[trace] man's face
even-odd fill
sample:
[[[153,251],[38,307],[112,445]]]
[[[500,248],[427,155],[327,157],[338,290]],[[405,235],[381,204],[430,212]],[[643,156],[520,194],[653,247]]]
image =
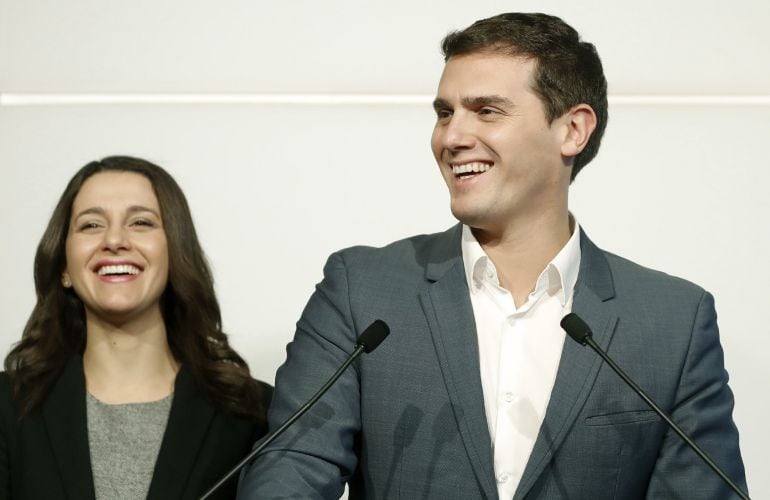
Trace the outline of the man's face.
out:
[[[479,53],[452,57],[445,65],[434,104],[437,120],[431,140],[432,150],[450,192],[452,212],[457,219],[473,228],[499,233],[521,221],[537,219],[554,210],[566,210],[566,199],[571,167],[562,159],[561,148],[567,137],[566,118],[560,117],[549,125],[541,102],[531,89],[535,60],[492,53]]]

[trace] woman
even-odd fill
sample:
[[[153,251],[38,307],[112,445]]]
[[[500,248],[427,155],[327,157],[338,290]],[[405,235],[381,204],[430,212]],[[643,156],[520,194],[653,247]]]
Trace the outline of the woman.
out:
[[[144,160],[127,157],[111,157],[85,165],[71,180],[60,199],[36,252],[35,269],[37,301],[19,342],[8,354],[0,381],[0,497],[17,499],[94,498],[197,498],[246,455],[256,439],[266,432],[265,414],[272,388],[251,378],[246,362],[231,348],[223,332],[212,277],[198,240],[184,194],[168,172]],[[235,480],[219,492],[219,498],[235,497]]]

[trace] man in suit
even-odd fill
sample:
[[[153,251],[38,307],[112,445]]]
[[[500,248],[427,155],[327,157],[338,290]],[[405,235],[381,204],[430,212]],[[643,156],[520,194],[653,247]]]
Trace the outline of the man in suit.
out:
[[[745,485],[737,431],[732,419],[733,397],[727,383],[712,297],[694,284],[644,268],[596,248],[568,210],[568,188],[578,171],[596,155],[607,120],[606,82],[596,49],[558,18],[539,14],[502,14],[448,35],[442,43],[446,63],[434,103],[437,119],[430,145],[450,193],[452,213],[461,223],[443,233],[413,237],[379,249],[356,247],[333,254],[300,320],[284,366],[279,369],[269,419],[272,428],[280,424],[318,389],[353,349],[357,336],[376,318],[389,323],[392,334],[377,350],[357,361],[315,407],[263,454],[241,478],[239,499],[338,498],[348,482],[351,498],[515,498],[542,499],[729,498],[727,486],[591,351],[566,338],[558,321],[573,310],[593,328],[595,339],[741,486]]]

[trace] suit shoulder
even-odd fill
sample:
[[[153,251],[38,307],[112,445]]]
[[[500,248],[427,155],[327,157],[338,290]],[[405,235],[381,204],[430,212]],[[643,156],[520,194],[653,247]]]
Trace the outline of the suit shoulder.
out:
[[[628,259],[605,251],[605,256],[613,274],[615,285],[619,292],[634,290],[647,290],[666,295],[689,296],[700,298],[706,292],[704,288],[686,279],[658,270],[643,266]]]
[[[457,244],[458,251],[459,245],[460,226],[456,225],[445,231],[436,233],[415,235],[394,241],[386,245],[378,247],[361,245],[349,247],[334,253],[339,256],[347,263],[364,263],[376,261],[395,261],[408,262],[409,260],[424,261],[428,255],[433,253],[438,249],[450,250],[453,242]]]

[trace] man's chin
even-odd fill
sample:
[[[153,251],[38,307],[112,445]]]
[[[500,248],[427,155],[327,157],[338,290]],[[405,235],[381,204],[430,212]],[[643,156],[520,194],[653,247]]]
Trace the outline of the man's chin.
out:
[[[472,228],[482,228],[488,225],[488,218],[482,211],[477,208],[464,206],[459,206],[452,203],[451,210],[452,214],[459,222]]]

